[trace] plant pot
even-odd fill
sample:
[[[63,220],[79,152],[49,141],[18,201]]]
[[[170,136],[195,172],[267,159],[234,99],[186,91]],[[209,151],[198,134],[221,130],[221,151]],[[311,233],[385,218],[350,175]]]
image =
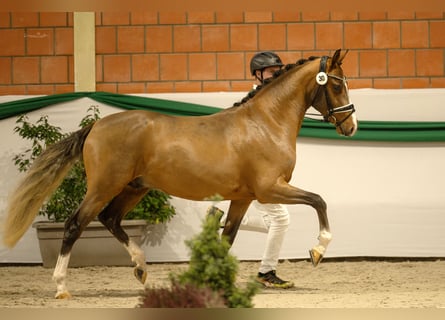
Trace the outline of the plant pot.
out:
[[[127,251],[119,241],[98,221],[92,221],[83,232],[81,236],[75,243],[72,250],[70,259],[69,266],[73,267],[94,266],[132,266],[133,264]],[[40,221],[34,223],[32,227],[36,228],[43,265],[44,267],[51,268],[55,267],[59,253],[61,248],[64,231],[64,222],[54,222]],[[145,228],[147,224],[145,220],[123,220],[121,224],[124,229],[130,238],[140,245]]]

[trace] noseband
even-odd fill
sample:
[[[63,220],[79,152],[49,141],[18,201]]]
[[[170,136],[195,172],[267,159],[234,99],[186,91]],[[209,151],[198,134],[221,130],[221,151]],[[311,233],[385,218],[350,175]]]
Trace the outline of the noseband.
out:
[[[314,102],[317,97],[321,87],[324,91],[324,94],[326,101],[328,111],[326,115],[322,115],[325,122],[329,122],[333,123],[336,127],[340,127],[355,111],[354,105],[351,103],[338,107],[333,107],[327,91],[326,85],[330,77],[343,81],[347,91],[346,78],[341,78],[335,75],[330,74],[326,73],[327,62],[328,56],[324,56],[321,58],[319,72],[316,76],[316,81],[319,86],[313,100]],[[336,118],[334,114],[348,112],[350,113],[344,118],[340,122]]]

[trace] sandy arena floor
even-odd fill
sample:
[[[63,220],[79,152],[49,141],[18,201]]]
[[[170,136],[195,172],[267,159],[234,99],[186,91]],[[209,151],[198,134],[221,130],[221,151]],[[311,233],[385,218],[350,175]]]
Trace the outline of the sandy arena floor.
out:
[[[308,261],[283,262],[278,265],[278,276],[294,281],[296,287],[288,290],[264,289],[253,298],[255,308],[423,308],[445,308],[445,260],[425,261],[355,261],[324,261],[315,269]],[[55,285],[51,279],[53,269],[46,269],[40,266],[0,266],[0,308],[46,307],[53,308],[67,307],[72,308],[133,308],[138,305],[143,288],[133,276],[133,269],[129,267],[99,267],[69,268],[67,284],[74,298],[62,301],[54,299]],[[169,284],[168,276],[171,272],[178,273],[187,268],[187,264],[149,264],[149,285],[164,286]],[[241,287],[257,270],[259,262],[240,262],[239,267],[238,282]]]

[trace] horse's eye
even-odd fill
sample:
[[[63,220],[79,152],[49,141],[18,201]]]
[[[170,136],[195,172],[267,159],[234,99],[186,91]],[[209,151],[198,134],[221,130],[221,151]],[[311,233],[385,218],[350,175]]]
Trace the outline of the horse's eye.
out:
[[[333,87],[334,91],[338,93],[341,92],[343,86],[338,84],[334,84]]]

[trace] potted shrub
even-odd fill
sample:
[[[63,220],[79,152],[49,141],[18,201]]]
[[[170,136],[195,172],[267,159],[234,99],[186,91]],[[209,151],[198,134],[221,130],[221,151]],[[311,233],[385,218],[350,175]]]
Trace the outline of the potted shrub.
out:
[[[86,191],[85,173],[83,164],[80,160],[73,167],[55,192],[39,211],[39,215],[44,217],[44,221],[38,221],[33,224],[37,232],[44,267],[54,267],[58,256],[64,231],[64,221],[75,211],[82,200]],[[131,260],[127,252],[119,241],[113,237],[109,231],[98,221],[92,221],[74,246],[70,261],[70,266],[109,265],[131,266]],[[147,224],[157,224],[169,221],[175,215],[175,209],[169,202],[170,196],[159,190],[151,190],[132,211],[128,213],[122,223],[123,228],[133,240],[140,243]],[[35,124],[29,122],[26,114],[18,117],[14,131],[23,138],[31,141],[32,147],[12,158],[19,171],[26,171],[34,160],[42,151],[45,147],[65,137],[60,128],[50,124],[47,116],[40,117]],[[100,118],[99,110],[95,105],[88,109],[87,115],[80,122],[79,126],[83,127]]]

